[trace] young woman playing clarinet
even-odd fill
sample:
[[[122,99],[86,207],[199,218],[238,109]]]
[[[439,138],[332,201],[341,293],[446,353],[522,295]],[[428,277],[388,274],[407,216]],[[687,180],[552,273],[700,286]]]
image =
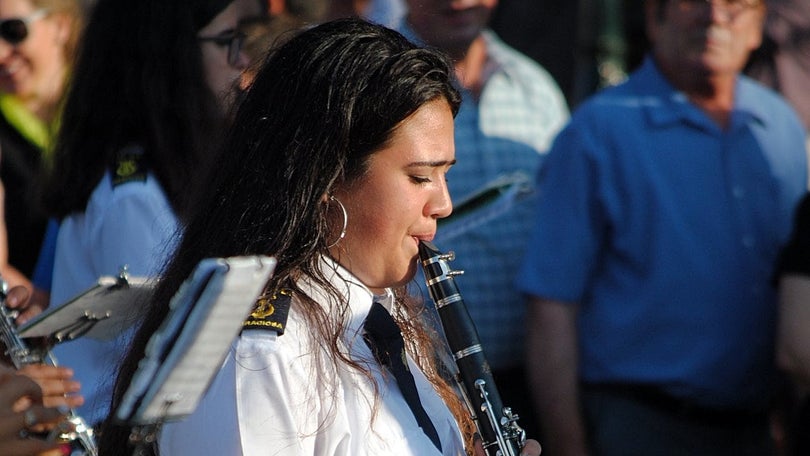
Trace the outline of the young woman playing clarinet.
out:
[[[433,239],[437,221],[452,211],[444,176],[454,163],[453,120],[460,99],[452,83],[452,69],[441,54],[417,47],[395,32],[354,18],[319,25],[297,35],[269,55],[237,111],[234,124],[219,155],[208,187],[197,201],[182,240],[154,296],[148,316],[118,375],[116,403],[129,383],[148,339],[167,313],[169,299],[202,258],[270,253],[278,259],[276,272],[200,406],[186,421],[164,424],[155,446],[162,455],[449,455],[476,454],[473,422],[457,392],[443,376],[444,368],[439,359],[445,349],[431,326],[425,305],[408,298],[404,289],[416,272],[419,241]],[[101,454],[127,454],[127,429],[106,425],[102,432]],[[405,355],[378,344],[398,338],[404,333]],[[540,454],[539,443],[529,440],[522,452],[529,455]],[[398,380],[404,371],[411,380]]]

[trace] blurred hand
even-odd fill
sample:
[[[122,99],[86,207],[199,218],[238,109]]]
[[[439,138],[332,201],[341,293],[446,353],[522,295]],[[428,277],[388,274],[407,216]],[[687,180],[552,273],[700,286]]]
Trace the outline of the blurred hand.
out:
[[[53,456],[65,454],[65,445],[33,437],[30,435],[43,433],[52,429],[65,419],[65,414],[58,410],[42,406],[42,392],[37,384],[29,378],[18,374],[13,370],[0,366],[0,453],[4,456]]]
[[[71,368],[59,366],[59,367],[41,364],[33,364],[22,367],[19,372],[27,376],[36,382],[42,390],[42,401],[44,406],[51,407],[61,407],[76,408],[84,404],[84,398],[79,393],[81,386],[79,382],[72,380],[74,373]]]
[[[33,288],[29,282],[28,285],[17,285],[10,288],[7,295],[6,304],[8,308],[17,310],[19,314],[15,321],[18,326],[26,322],[35,316],[43,312],[48,305],[50,295],[46,292],[37,288]],[[0,271],[4,279],[6,279],[5,272]],[[8,282],[10,286],[12,282]]]

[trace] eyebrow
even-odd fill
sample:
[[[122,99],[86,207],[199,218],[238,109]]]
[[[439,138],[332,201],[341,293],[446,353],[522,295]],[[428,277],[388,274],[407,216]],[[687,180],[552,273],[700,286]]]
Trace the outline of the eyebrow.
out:
[[[451,166],[456,164],[456,158],[452,160],[434,161],[422,161],[409,163],[407,166],[408,168],[419,167],[434,167]]]

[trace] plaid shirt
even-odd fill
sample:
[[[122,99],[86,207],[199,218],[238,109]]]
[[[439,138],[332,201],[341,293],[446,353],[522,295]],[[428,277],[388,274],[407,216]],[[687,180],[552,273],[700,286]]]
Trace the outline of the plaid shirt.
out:
[[[489,362],[494,369],[517,367],[523,363],[523,343],[525,332],[525,301],[513,283],[534,219],[534,175],[555,136],[568,120],[569,114],[563,95],[552,77],[536,63],[499,40],[491,31],[484,33],[488,55],[485,71],[486,81],[479,100],[475,100],[469,92],[463,91],[463,101],[455,123],[455,142],[457,163],[448,174],[448,184],[455,208],[454,216],[441,222],[435,242],[440,249],[457,253],[451,267],[465,271],[464,275],[456,279],[470,314],[476,325]],[[403,27],[404,35],[414,38],[413,32]],[[427,297],[421,281],[417,281]]]

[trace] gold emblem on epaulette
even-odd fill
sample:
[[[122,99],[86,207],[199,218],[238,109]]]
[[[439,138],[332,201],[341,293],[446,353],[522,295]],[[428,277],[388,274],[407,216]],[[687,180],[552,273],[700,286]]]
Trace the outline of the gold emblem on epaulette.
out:
[[[146,164],[147,161],[142,148],[138,146],[130,145],[118,152],[115,163],[110,165],[110,170],[112,174],[112,183],[114,187],[131,182],[146,182],[148,171]]]
[[[270,295],[264,295],[259,298],[252,312],[243,325],[243,329],[263,329],[274,330],[279,334],[283,334],[291,301],[292,294],[292,290],[288,289],[282,289]]]
[[[275,296],[270,298],[263,296],[258,301],[255,310],[251,313],[251,317],[259,319],[262,319],[271,315],[275,312],[275,308],[272,303],[270,299],[275,300]]]
[[[138,170],[138,166],[136,160],[132,159],[123,159],[119,161],[116,171],[116,175],[123,178],[129,177],[133,174]]]

